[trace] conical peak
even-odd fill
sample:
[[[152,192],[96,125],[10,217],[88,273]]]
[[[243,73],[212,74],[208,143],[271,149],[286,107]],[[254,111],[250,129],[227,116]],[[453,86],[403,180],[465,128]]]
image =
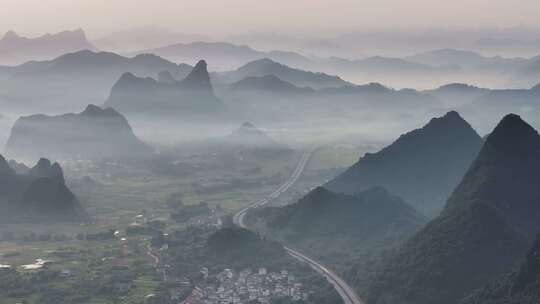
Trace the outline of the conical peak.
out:
[[[255,127],[252,123],[248,122],[244,122],[241,126],[241,128],[255,129]]]
[[[458,112],[454,111],[448,111],[444,116],[431,119],[427,126],[434,124],[456,124],[469,125],[460,115]]]
[[[63,170],[58,162],[55,162],[51,167],[51,174],[53,178],[56,178],[62,181],[64,181],[64,179]]]
[[[532,147],[540,145],[540,137],[537,131],[522,119],[519,115],[513,114],[509,114],[504,117],[486,139],[486,146],[496,145],[499,147],[506,147],[510,150],[516,150],[519,148]]]
[[[49,159],[44,158],[40,158],[38,162],[37,163],[34,168],[41,169],[49,169],[51,167],[51,163]]]
[[[200,60],[195,66],[190,73],[181,83],[183,85],[188,89],[207,90],[211,90],[210,77],[207,68],[207,64],[204,60]]]
[[[531,202],[536,202],[540,196],[537,190],[537,185],[540,181],[540,136],[537,131],[515,114],[510,114],[505,116],[487,138],[474,162],[448,201],[445,212],[451,213],[455,207],[466,206],[479,202],[488,202],[498,207],[523,226],[535,227],[540,226],[536,224],[532,225],[521,212],[540,215],[540,210],[535,204],[527,205]],[[524,216],[521,220],[517,219]]]
[[[103,110],[99,107],[95,105],[91,104],[89,104],[82,113],[83,114],[89,114],[98,113],[102,111]]]
[[[0,178],[1,178],[7,175],[10,176],[15,175],[15,171],[11,168],[5,158],[1,155],[0,156]]]
[[[197,64],[195,65],[194,70],[199,70],[208,72],[207,71],[207,64],[205,60],[199,60]]]
[[[15,32],[11,30],[7,32],[6,32],[3,38],[4,39],[13,39],[20,38],[20,36]]]

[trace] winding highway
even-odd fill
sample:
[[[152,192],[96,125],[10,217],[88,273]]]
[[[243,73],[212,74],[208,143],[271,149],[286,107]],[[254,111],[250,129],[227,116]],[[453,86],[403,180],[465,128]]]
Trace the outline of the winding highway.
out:
[[[357,295],[352,288],[335,273],[319,263],[315,260],[291,248],[284,246],[284,248],[288,254],[300,261],[308,264],[313,269],[322,275],[331,283],[342,298],[345,304],[365,304]],[[266,205],[274,199],[278,198],[283,193],[289,189],[298,179],[302,174],[313,152],[309,151],[303,153],[295,169],[289,179],[276,190],[266,197],[255,201],[250,204],[236,213],[233,218],[234,223],[240,227],[247,228],[244,222],[245,216],[250,209],[260,207]]]

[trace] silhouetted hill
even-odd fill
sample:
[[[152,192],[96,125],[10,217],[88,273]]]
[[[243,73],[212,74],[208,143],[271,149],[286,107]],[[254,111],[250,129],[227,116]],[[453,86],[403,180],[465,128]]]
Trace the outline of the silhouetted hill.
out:
[[[317,187],[296,203],[282,207],[271,207],[252,210],[248,216],[248,223],[259,227],[264,231],[277,238],[285,241],[292,246],[300,247],[307,252],[328,258],[352,257],[367,252],[374,252],[383,248],[396,245],[405,240],[415,232],[427,221],[425,217],[397,197],[391,194],[382,188],[374,188],[352,195],[333,193],[321,187]],[[346,252],[339,251],[346,248]],[[338,257],[331,257],[334,253]]]
[[[10,155],[28,159],[36,158],[37,153],[59,159],[125,159],[143,157],[151,155],[151,150],[135,136],[126,118],[111,108],[101,108],[94,105],[88,105],[84,111],[78,114],[73,113],[56,116],[36,115],[21,117],[15,122],[6,146],[6,153]]]
[[[131,72],[137,74],[150,74],[154,75],[165,70],[177,75],[187,75],[192,68],[188,65],[184,64],[178,65],[157,56],[150,54],[143,54],[130,58],[107,52],[96,52],[85,50],[77,52],[65,54],[49,61],[43,61],[29,62],[15,67],[13,71],[16,76],[28,76],[35,77],[37,75],[43,74],[50,76],[81,74],[86,74],[86,77],[98,75],[111,77],[111,73],[118,73]]]
[[[91,50],[95,51],[96,49],[87,39],[83,29],[78,29],[73,31],[65,31],[54,34],[46,34],[42,36],[34,38],[29,38],[20,36],[12,31],[7,32],[0,41],[0,65],[14,65],[33,60],[44,60],[53,58],[61,55],[67,53],[85,50]]]
[[[267,58],[294,66],[303,66],[310,63],[309,59],[299,54],[293,52],[277,51],[264,52],[256,50],[246,45],[239,45],[223,42],[205,42],[200,41],[189,43],[179,43],[162,47],[144,50],[136,52],[133,54],[149,53],[154,54],[175,62],[194,62],[200,58],[204,58],[209,61],[216,70],[220,71],[224,71],[237,68],[247,62]]]
[[[165,83],[170,83],[168,84],[176,83],[177,81],[172,75],[170,72],[165,70],[166,71],[161,71],[158,75],[158,82]]]
[[[117,31],[93,41],[94,44],[99,48],[103,50],[118,52],[127,52],[145,49],[157,48],[171,43],[184,42],[190,42],[208,40],[209,38],[203,35],[183,33],[163,28],[152,26],[145,26]]]
[[[48,178],[64,182],[63,171],[58,163],[51,164],[49,160],[45,158],[40,158],[38,162],[34,167],[29,170],[27,174],[35,178]]]
[[[460,68],[447,66],[441,67],[433,67],[423,64],[409,61],[404,59],[378,56],[374,56],[363,59],[355,60],[350,60],[335,58],[332,64],[337,68],[350,71],[355,70],[363,72],[372,72],[378,74],[386,72],[389,73],[408,73],[412,74],[427,73],[433,74],[434,73],[440,73],[444,72],[449,73],[453,72],[454,73],[460,72]]]
[[[248,122],[244,122],[239,128],[234,131],[228,136],[222,139],[224,144],[229,145],[240,147],[251,148],[265,149],[274,150],[291,150],[286,146],[277,142],[269,136],[264,132],[257,128],[252,124]]]
[[[9,196],[12,192],[17,190],[19,187],[17,179],[15,170],[11,167],[2,155],[0,155],[0,190],[1,196]]]
[[[130,73],[123,74],[113,87],[105,106],[113,107],[129,116],[145,116],[149,117],[154,116],[182,118],[184,120],[197,120],[203,118],[210,119],[214,119],[219,115],[223,114],[225,109],[224,105],[214,94],[207,69],[207,65],[205,61],[201,60],[183,80],[172,83],[158,82],[151,78],[139,78]]]
[[[212,86],[210,81],[210,77],[208,72],[207,65],[206,61],[200,59],[190,73],[188,74],[186,78],[180,81],[180,85],[184,88],[190,90],[194,90],[206,92],[212,92]]]
[[[222,265],[226,267],[236,268],[236,266],[249,267],[260,267],[260,265],[268,265],[279,263],[284,259],[287,259],[287,255],[282,246],[278,243],[263,239],[258,235],[248,230],[237,227],[227,227],[219,230],[210,235],[207,240],[207,243],[204,249],[205,255],[205,262],[215,265]]]
[[[299,87],[310,87],[314,89],[318,89],[328,87],[339,87],[352,84],[343,80],[337,76],[332,76],[327,74],[310,72],[290,67],[267,58],[263,58],[246,64],[234,71],[219,73],[218,76],[221,81],[231,83],[236,82],[248,77],[261,77],[269,75],[273,75],[282,80]]]
[[[12,159],[8,161],[9,166],[18,174],[25,174],[29,172],[30,170],[30,168],[23,163],[20,163]]]
[[[381,266],[375,273],[364,295],[367,303],[413,303],[417,304],[432,303],[448,304],[457,302],[519,261],[540,229],[540,223],[538,219],[540,215],[540,190],[537,186],[540,181],[540,134],[516,115],[506,115],[486,140],[479,154],[450,198],[440,216],[435,219],[382,262]]]
[[[182,79],[190,73],[192,67],[186,64],[176,64],[154,55],[144,54],[131,58],[121,56],[113,53],[101,52],[94,52],[85,50],[60,56],[52,60],[26,63],[9,69],[5,72],[5,77],[1,77],[0,85],[5,88],[3,95],[8,99],[21,100],[17,103],[9,104],[7,106],[23,108],[26,113],[31,109],[38,108],[34,111],[51,111],[51,107],[56,106],[63,111],[67,109],[74,110],[91,103],[102,103],[107,97],[114,82],[123,74],[127,72],[143,77],[154,76],[163,71],[168,71],[175,78]]]
[[[527,255],[525,261],[518,270],[510,272],[499,277],[474,293],[461,302],[463,304],[537,304],[540,300],[540,238],[537,238]]]
[[[403,135],[389,146],[374,154],[369,153],[365,155],[355,164],[346,171],[324,186],[335,192],[354,193],[359,192],[374,186],[381,186],[403,198],[408,203],[428,215],[435,215],[443,207],[444,203],[459,182],[479,151],[481,144],[481,138],[457,112],[449,112],[445,116],[433,119],[425,126]]]
[[[358,83],[369,82],[380,82],[390,86],[400,88],[429,86],[443,82],[447,79],[455,79],[458,77],[463,77],[463,70],[457,66],[448,66],[436,67],[414,62],[399,58],[386,57],[380,56],[373,56],[365,58],[352,60],[348,59],[332,57],[318,60],[316,69],[328,73],[339,75],[344,78],[353,80]]]
[[[540,126],[540,108],[538,101],[540,98],[540,91],[535,85],[530,89],[493,89],[481,95],[470,103],[462,107],[463,111],[475,116],[475,120],[480,121],[487,125],[491,126],[497,124],[496,117],[500,117],[508,113],[518,113],[524,117],[532,126]]]
[[[517,68],[522,63],[527,60],[520,58],[505,58],[498,56],[490,57],[486,57],[472,51],[452,49],[447,48],[445,49],[439,49],[416,54],[405,58],[407,60],[413,62],[434,66],[448,66],[475,67],[493,65],[491,66],[497,65],[501,67]]]
[[[530,59],[520,66],[520,68],[513,73],[512,77],[508,84],[518,88],[529,87],[537,84],[539,79],[540,73],[540,56],[537,56]]]
[[[421,111],[425,111],[430,114],[433,110],[440,110],[442,105],[440,101],[432,96],[413,89],[402,89],[398,90],[387,87],[379,83],[372,82],[364,85],[345,86],[333,88],[326,88],[318,90],[317,99],[328,102],[330,100],[335,104],[344,105],[343,112],[348,114],[357,109],[357,114],[362,113],[368,106],[375,114],[379,110],[388,113],[395,111],[403,113],[410,111],[412,115],[417,115]]]
[[[444,85],[432,90],[428,90],[424,91],[424,92],[437,98],[443,102],[447,107],[454,108],[460,107],[464,105],[469,104],[484,95],[490,92],[490,90],[466,84],[460,83],[454,83],[450,84]]]
[[[265,75],[267,76],[255,77],[256,76],[247,77],[241,80],[230,85],[230,89],[234,91],[252,92],[256,93],[277,94],[300,94],[313,93],[314,91],[310,88],[301,88],[290,83],[282,80],[277,77],[273,75]]]
[[[2,156],[0,156],[0,178],[1,182],[0,191],[0,218],[4,221],[25,221],[29,220],[50,221],[79,221],[83,219],[83,211],[75,196],[67,187],[64,180],[62,169],[58,163],[51,164],[50,160],[42,158],[29,172],[22,174],[16,174],[14,170],[10,168],[8,164]]]

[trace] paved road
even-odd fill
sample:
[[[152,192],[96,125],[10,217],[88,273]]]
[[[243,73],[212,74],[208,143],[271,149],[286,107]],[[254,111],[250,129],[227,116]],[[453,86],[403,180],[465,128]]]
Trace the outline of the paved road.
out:
[[[342,298],[345,304],[365,304],[356,294],[353,289],[336,274],[324,266],[313,259],[291,248],[284,246],[284,249],[293,257],[308,264],[316,271],[323,275],[331,283]],[[277,189],[265,198],[253,202],[236,213],[233,218],[234,223],[240,227],[247,228],[244,222],[245,216],[250,209],[264,206],[279,196],[290,188],[298,179],[301,175],[311,156],[312,152],[305,152],[302,155],[293,173],[287,181]]]
[[[166,282],[168,281],[167,274],[167,270],[161,266],[161,259],[159,251],[158,250],[157,254],[151,246],[151,244],[147,244],[147,254],[154,262],[154,266],[156,269],[156,271],[162,275],[162,279],[165,283]]]
[[[272,200],[280,196],[284,192],[288,190],[297,180],[301,175],[305,167],[311,156],[311,152],[306,152],[302,154],[302,155],[295,169],[292,174],[287,181],[278,188],[268,196],[259,200],[254,201],[244,208],[239,211],[234,215],[233,220],[235,224],[241,227],[246,228],[243,221],[246,214],[248,210],[254,208],[266,205]]]

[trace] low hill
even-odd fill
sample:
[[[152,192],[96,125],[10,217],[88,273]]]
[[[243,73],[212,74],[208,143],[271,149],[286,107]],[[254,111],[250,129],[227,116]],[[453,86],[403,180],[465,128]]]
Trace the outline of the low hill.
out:
[[[240,127],[224,138],[222,140],[224,144],[229,145],[240,147],[251,148],[265,149],[276,150],[288,150],[290,149],[286,146],[277,142],[269,136],[264,132],[256,127],[252,124],[248,122],[244,122]]]
[[[444,85],[432,90],[427,90],[423,92],[438,98],[445,106],[451,108],[455,108],[463,106],[469,104],[484,95],[490,92],[490,90],[466,84],[460,83],[454,83],[450,84]]]
[[[540,74],[540,56],[537,56],[530,59],[520,66],[520,68],[514,72],[509,82],[512,87],[522,88],[526,87],[530,87],[537,84]]]
[[[261,77],[269,75],[273,75],[278,78],[299,87],[309,87],[315,89],[330,87],[339,87],[353,84],[343,80],[337,76],[327,75],[329,74],[310,72],[290,67],[267,58],[252,61],[233,71],[218,73],[218,79],[223,82],[230,83],[239,81],[248,77]]]
[[[500,117],[508,113],[517,113],[529,122],[533,126],[540,126],[540,107],[537,102],[540,98],[540,86],[536,83],[531,88],[523,89],[493,89],[481,95],[470,103],[461,109],[475,116],[475,120],[480,121],[487,125],[491,126],[497,124],[496,117]],[[535,78],[537,82],[539,78]]]
[[[282,80],[277,77],[273,75],[267,75],[265,76],[257,77],[253,76],[247,77],[241,80],[230,85],[230,90],[237,92],[249,92],[267,94],[274,94],[278,95],[283,94],[306,94],[315,92],[310,88],[301,88],[290,83]]]
[[[438,49],[416,54],[405,58],[406,60],[431,66],[459,66],[465,68],[488,66],[498,66],[501,68],[505,68],[514,69],[518,67],[526,61],[526,59],[520,58],[505,58],[498,56],[490,57],[486,57],[472,51],[445,48],[447,49]]]
[[[540,134],[517,115],[511,114],[504,117],[487,138],[479,154],[449,199],[441,215],[433,220],[381,263],[364,292],[364,296],[368,303],[401,303],[421,304],[436,303],[445,304],[456,303],[520,261],[540,229],[540,204],[540,191],[537,186],[540,181]]]
[[[94,105],[89,105],[82,113],[71,113],[57,116],[35,115],[19,118],[14,125],[5,148],[6,154],[21,159],[29,159],[36,158],[38,153],[45,156],[58,159],[124,159],[144,157],[152,154],[151,149],[136,137],[125,117],[112,108],[101,108]]]
[[[248,223],[287,243],[301,248],[307,252],[318,255],[323,258],[341,259],[345,256],[349,258],[368,252],[372,253],[398,244],[406,239],[419,229],[427,221],[425,217],[397,197],[381,188],[372,188],[353,195],[340,194],[331,192],[319,186],[296,203],[282,207],[272,207],[255,209],[248,214]]]
[[[376,186],[381,186],[401,197],[418,210],[430,216],[436,215],[442,208],[446,200],[457,185],[476,156],[482,144],[480,136],[471,127],[457,112],[449,112],[445,116],[433,119],[422,128],[414,130],[399,137],[395,142],[374,154],[369,153],[365,155],[355,164],[324,186],[333,191],[352,194]]]
[[[5,222],[14,221],[80,221],[84,219],[83,211],[76,197],[66,186],[62,170],[58,163],[51,164],[50,160],[41,158],[38,163],[25,174],[17,174],[14,170],[10,168],[6,160],[0,155],[0,179],[2,183],[0,187],[0,219]]]

